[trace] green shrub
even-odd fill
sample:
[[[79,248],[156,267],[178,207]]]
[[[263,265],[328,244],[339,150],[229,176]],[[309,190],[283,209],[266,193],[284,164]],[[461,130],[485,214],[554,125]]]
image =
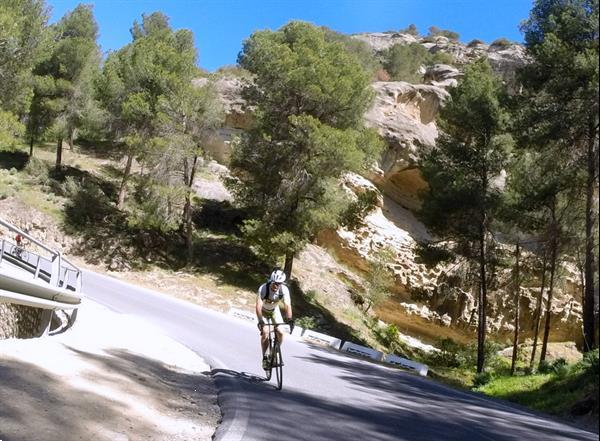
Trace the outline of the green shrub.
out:
[[[295,325],[296,325],[304,329],[315,329],[316,327],[316,321],[314,317],[308,316],[304,316],[295,320]]]
[[[485,44],[482,40],[476,39],[472,39],[467,45],[467,47],[471,48],[481,44]]]
[[[304,294],[305,299],[310,303],[314,303],[314,302],[316,298],[316,294],[317,294],[315,290],[307,290]]]
[[[513,43],[509,40],[506,38],[500,38],[495,40],[491,43],[490,47],[496,47],[505,48],[510,47]]]
[[[542,361],[541,361],[537,369],[538,373],[543,374],[548,374],[552,372],[552,368],[551,363],[550,363],[546,360]]]
[[[568,375],[570,368],[565,359],[564,358],[560,358],[556,360],[551,364],[551,371],[559,378],[564,378]]]
[[[590,374],[597,377],[600,373],[599,364],[599,349],[595,349],[584,354],[583,359],[579,364]]]
[[[43,185],[48,185],[50,181],[49,169],[45,161],[35,157],[31,157],[27,163],[24,170],[25,170],[26,174],[30,176],[34,182]]]
[[[473,387],[477,388],[483,386],[487,384],[491,381],[493,380],[493,375],[489,372],[485,371],[475,375],[473,379]]]
[[[71,198],[75,197],[80,190],[81,186],[79,182],[72,176],[68,176],[63,183],[59,184],[59,193],[66,197]]]

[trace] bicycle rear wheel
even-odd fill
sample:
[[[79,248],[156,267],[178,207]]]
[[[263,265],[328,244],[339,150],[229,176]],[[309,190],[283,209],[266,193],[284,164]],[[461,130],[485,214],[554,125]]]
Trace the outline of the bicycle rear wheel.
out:
[[[283,375],[283,364],[280,345],[277,341],[274,348],[274,357],[273,357],[277,383],[277,389],[280,390],[282,389]]]

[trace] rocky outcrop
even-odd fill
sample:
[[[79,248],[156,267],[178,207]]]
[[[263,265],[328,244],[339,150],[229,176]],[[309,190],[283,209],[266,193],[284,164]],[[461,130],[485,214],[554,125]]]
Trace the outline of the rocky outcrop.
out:
[[[388,145],[378,164],[378,168],[374,170],[370,177],[383,191],[387,195],[404,207],[412,209],[419,208],[418,192],[427,187],[416,166],[420,152],[425,148],[433,146],[438,133],[435,123],[435,118],[443,102],[449,94],[442,88],[430,85],[414,85],[403,82],[377,82],[372,85],[376,93],[376,97],[372,106],[365,115],[365,121],[368,126],[375,128]]]
[[[214,136],[209,139],[204,146],[207,152],[215,159],[221,163],[228,163],[231,150],[231,143],[253,124],[253,113],[242,96],[242,91],[248,81],[238,76],[222,76],[214,79],[214,86],[218,94],[219,100],[225,113],[225,120],[223,125]],[[200,78],[193,81],[198,86],[202,86],[211,81],[207,78]]]
[[[428,37],[424,38],[402,33],[366,33],[352,35],[357,39],[365,42],[371,46],[375,52],[380,52],[396,44],[420,43],[432,53],[441,52],[450,54],[459,67],[470,63],[483,56],[487,57],[495,73],[501,76],[511,88],[515,89],[515,73],[518,67],[523,66],[526,62],[525,48],[521,45],[503,41],[499,44],[489,45],[482,43],[466,44],[451,40],[443,36],[432,38]]]

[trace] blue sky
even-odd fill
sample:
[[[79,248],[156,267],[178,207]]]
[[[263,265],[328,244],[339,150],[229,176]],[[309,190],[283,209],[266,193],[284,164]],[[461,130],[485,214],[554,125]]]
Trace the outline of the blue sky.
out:
[[[234,64],[243,41],[256,30],[267,29],[275,30],[291,20],[298,19],[326,26],[341,33],[378,32],[403,29],[413,22],[423,35],[431,25],[459,32],[463,43],[477,38],[487,42],[503,37],[516,41],[523,41],[518,28],[521,21],[527,18],[532,5],[532,0],[97,0],[84,2],[94,4],[94,14],[99,25],[100,33],[99,42],[104,52],[118,49],[132,40],[129,31],[134,20],[140,20],[143,13],[161,11],[170,17],[171,26],[176,29],[185,28],[193,30],[199,55],[199,67],[212,71],[221,66]],[[50,22],[55,22],[68,11],[72,10],[81,1],[69,0],[46,0],[52,11]]]

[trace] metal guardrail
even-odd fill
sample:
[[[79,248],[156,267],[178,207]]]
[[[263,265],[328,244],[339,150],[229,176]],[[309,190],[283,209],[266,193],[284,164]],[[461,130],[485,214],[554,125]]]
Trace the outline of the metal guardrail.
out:
[[[49,310],[73,310],[69,319],[69,326],[74,322],[77,314],[77,309],[81,302],[82,271],[58,252],[50,248],[24,231],[0,218],[0,225],[12,233],[18,234],[29,243],[25,246],[20,246],[4,238],[0,239],[0,266],[4,260],[17,269],[15,273],[4,278],[7,283],[17,273],[20,280],[29,283],[28,289],[18,292],[0,288],[0,301],[12,303]],[[55,290],[52,296],[48,296],[48,287]],[[49,331],[50,317],[48,317],[45,332]],[[41,251],[46,253],[35,252],[30,244],[34,244],[37,251]],[[64,295],[68,291],[73,295]],[[56,300],[62,296],[63,300]],[[17,280],[13,278],[13,283]]]

